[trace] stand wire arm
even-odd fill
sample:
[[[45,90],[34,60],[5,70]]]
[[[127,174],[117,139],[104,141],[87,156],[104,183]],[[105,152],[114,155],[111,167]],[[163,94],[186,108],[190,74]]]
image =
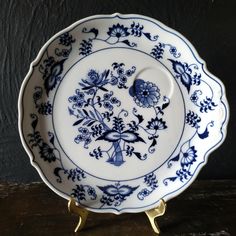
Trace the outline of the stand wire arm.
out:
[[[160,229],[156,222],[155,221],[156,218],[160,216],[164,215],[164,214],[166,210],[166,204],[164,200],[162,199],[161,198],[160,203],[156,208],[146,211],[145,212],[148,218],[155,233],[159,235],[160,233]]]
[[[72,198],[71,198],[68,203],[68,209],[70,213],[74,213],[78,215],[79,217],[79,221],[74,231],[74,232],[78,232],[78,231],[82,230],[82,229],[84,226],[86,222],[87,218],[89,212],[85,209],[80,207],[76,204],[76,201]]]

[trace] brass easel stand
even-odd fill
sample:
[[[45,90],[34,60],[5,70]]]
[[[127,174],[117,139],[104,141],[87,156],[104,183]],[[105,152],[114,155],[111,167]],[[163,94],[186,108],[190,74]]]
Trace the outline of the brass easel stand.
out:
[[[72,198],[71,198],[68,203],[68,208],[69,212],[77,214],[79,217],[79,222],[76,227],[74,231],[75,232],[77,232],[81,230],[84,226],[89,212],[85,209],[82,208],[77,205],[76,206],[76,201]],[[145,212],[148,217],[148,218],[155,233],[159,235],[160,234],[160,230],[158,226],[155,221],[156,218],[160,216],[164,215],[166,208],[166,204],[164,200],[162,199],[161,198],[159,206],[156,207],[156,208],[146,211]]]
[[[69,212],[77,214],[79,217],[79,221],[74,231],[75,232],[77,232],[81,230],[84,226],[87,219],[87,217],[89,212],[87,210],[80,207],[76,205],[76,201],[72,198],[71,198],[68,203],[68,208]]]
[[[156,208],[146,211],[145,212],[148,217],[148,218],[155,233],[159,235],[160,234],[160,230],[156,222],[155,221],[156,218],[160,216],[164,215],[164,214],[166,210],[166,204],[164,200],[162,199],[161,198],[160,203]]]

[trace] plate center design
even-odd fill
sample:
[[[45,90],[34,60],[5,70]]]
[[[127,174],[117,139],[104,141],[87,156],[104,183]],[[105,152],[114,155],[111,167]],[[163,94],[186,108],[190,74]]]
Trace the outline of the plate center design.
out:
[[[53,117],[56,134],[62,148],[69,158],[81,168],[98,177],[120,180],[140,176],[154,170],[168,158],[175,149],[182,132],[184,116],[183,105],[174,112],[173,108],[183,102],[180,92],[171,75],[160,63],[142,53],[128,49],[111,49],[96,53],[79,62],[68,71],[59,88],[55,99]],[[177,125],[171,117],[174,113],[180,121]],[[179,138],[174,143],[167,141],[172,139],[172,135]],[[132,59],[137,57],[137,62]],[[163,144],[166,148],[163,152]]]

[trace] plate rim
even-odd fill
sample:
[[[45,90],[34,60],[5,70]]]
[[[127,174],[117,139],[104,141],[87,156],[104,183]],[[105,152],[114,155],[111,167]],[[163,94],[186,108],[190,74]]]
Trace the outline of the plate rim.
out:
[[[203,71],[209,78],[213,79],[221,86],[222,92],[220,100],[224,107],[225,112],[225,116],[221,123],[221,127],[219,131],[221,133],[221,137],[220,141],[204,153],[203,161],[198,163],[198,165],[193,173],[193,175],[184,185],[172,192],[167,193],[163,198],[167,201],[177,196],[183,192],[194,182],[202,168],[206,165],[208,161],[209,155],[221,145],[224,141],[227,135],[227,127],[230,115],[229,105],[227,99],[226,94],[225,87],[223,83],[219,78],[212,74],[208,71],[206,63],[199,55],[195,48],[189,40],[184,36],[182,34],[159,21],[151,17],[146,16],[139,14],[126,14],[114,13],[112,14],[101,14],[89,16],[81,19],[77,21],[55,34],[46,41],[39,51],[35,59],[30,63],[30,67],[28,72],[24,78],[20,88],[18,100],[18,130],[20,135],[21,143],[30,159],[31,165],[36,169],[44,183],[54,192],[60,196],[68,200],[70,197],[64,193],[60,191],[52,185],[43,172],[37,162],[35,162],[35,158],[33,154],[27,144],[23,134],[23,127],[22,123],[24,115],[23,108],[23,96],[27,83],[30,79],[34,71],[34,69],[40,61],[47,47],[56,39],[62,34],[68,31],[72,30],[78,25],[92,19],[97,18],[107,18],[116,17],[124,19],[129,18],[134,18],[136,17],[146,19],[158,24],[161,28],[170,33],[173,33],[181,39],[192,52],[193,55],[197,62],[200,64]],[[115,210],[115,208],[103,209],[98,209],[98,210],[89,208],[89,210],[100,213],[107,212],[117,214],[125,213],[127,212],[132,213],[136,213],[139,208],[131,209],[133,208],[123,208],[119,211]],[[144,207],[142,208],[152,209],[153,205],[150,207]],[[158,200],[155,204],[157,206],[160,200]]]

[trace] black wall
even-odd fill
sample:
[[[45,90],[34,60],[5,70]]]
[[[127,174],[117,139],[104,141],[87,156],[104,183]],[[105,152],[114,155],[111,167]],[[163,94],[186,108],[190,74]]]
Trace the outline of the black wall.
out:
[[[79,19],[96,14],[108,14],[116,12],[125,13],[134,13],[146,15],[152,17],[177,30],[190,40],[207,64],[209,70],[223,81],[226,87],[227,95],[231,110],[231,115],[227,138],[223,145],[212,154],[207,165],[201,172],[199,178],[210,179],[236,178],[236,149],[234,145],[236,138],[235,132],[236,106],[235,86],[236,74],[236,1],[232,0],[165,0],[161,1],[153,0],[140,1],[136,0],[66,0],[0,0],[0,181],[32,182],[40,179],[35,169],[30,166],[29,159],[23,149],[19,138],[17,124],[17,101],[20,85],[29,69],[30,62],[34,59],[42,46],[51,36]]]

